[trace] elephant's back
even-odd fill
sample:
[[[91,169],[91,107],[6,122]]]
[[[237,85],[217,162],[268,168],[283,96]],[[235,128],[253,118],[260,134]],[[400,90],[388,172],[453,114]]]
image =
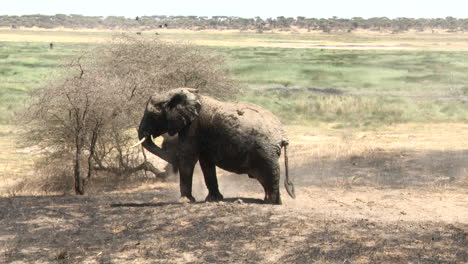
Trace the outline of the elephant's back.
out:
[[[287,142],[287,138],[280,121],[273,113],[261,107],[254,104],[244,102],[230,103],[217,101],[211,98],[205,97],[206,102],[202,102],[202,111],[206,111],[203,116],[206,118],[205,122],[208,126],[218,130],[219,135],[222,139],[224,136],[226,141],[230,141],[234,144],[246,144],[251,147],[269,145],[277,145],[282,146],[283,142]]]

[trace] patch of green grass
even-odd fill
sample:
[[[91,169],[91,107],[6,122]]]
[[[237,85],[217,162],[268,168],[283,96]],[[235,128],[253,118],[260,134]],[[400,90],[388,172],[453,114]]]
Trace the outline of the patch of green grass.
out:
[[[59,69],[64,60],[78,53],[78,51],[87,46],[86,44],[78,44],[56,43],[54,49],[50,49],[48,43],[12,42],[0,42],[0,124],[7,123],[13,112],[24,107],[27,96],[27,92],[43,85],[53,76],[54,72]]]
[[[299,87],[332,88],[344,90],[350,92],[365,92],[408,95],[421,94],[426,94],[442,95],[453,89],[463,89],[468,81],[468,52],[442,51],[393,51],[371,50],[331,50],[309,49],[261,48],[223,48],[218,50],[229,58],[229,64],[237,81],[243,86],[254,88],[277,87]]]
[[[305,91],[295,93],[275,92],[258,92],[245,93],[239,100],[250,102],[261,105],[275,113],[287,124],[300,124],[306,122],[311,123],[317,122],[336,123],[338,127],[346,127],[369,128],[397,123],[414,122],[468,122],[468,102],[456,100],[423,100],[411,98],[388,96],[327,95],[313,93]]]
[[[247,45],[252,42],[271,44],[312,44],[326,46],[330,46],[344,44],[350,46],[366,45],[371,46],[384,46],[390,44],[397,46],[409,46],[417,48],[436,47],[443,48],[443,44],[451,46],[465,42],[468,37],[462,34],[431,34],[424,33],[410,34],[406,33],[402,34],[360,34],[336,33],[330,34],[326,33],[320,34],[307,34],[295,32],[283,33],[264,32],[263,34],[258,34],[254,32],[249,32],[243,31],[239,32],[215,31],[184,32],[164,31],[158,31],[161,33],[158,37],[165,40],[186,41],[196,42],[201,40],[218,41],[225,43],[242,42]],[[150,32],[142,32],[142,36],[155,36]],[[95,32],[94,34],[104,34]]]

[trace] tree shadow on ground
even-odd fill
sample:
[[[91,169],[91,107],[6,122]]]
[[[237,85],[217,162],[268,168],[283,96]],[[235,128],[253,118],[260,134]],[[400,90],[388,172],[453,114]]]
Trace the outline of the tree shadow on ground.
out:
[[[352,227],[353,232],[349,232],[340,223],[332,222],[328,224],[335,224],[337,228],[330,227],[310,233],[300,246],[284,255],[279,262],[288,263],[310,263],[314,262],[327,263],[405,263],[466,263],[468,259],[468,253],[466,249],[468,245],[466,225],[455,226],[450,224],[428,223],[423,226],[415,223],[404,223],[384,225],[363,220],[356,220],[347,228]]]
[[[177,202],[158,202],[156,203],[124,203],[112,204],[109,206],[114,207],[162,207],[172,205],[179,205],[183,203]],[[265,204],[265,203],[262,199],[248,198],[239,197],[237,198],[226,198],[221,201],[221,202],[230,203],[236,203],[255,204]],[[208,203],[203,201],[198,201],[193,204],[199,204]]]
[[[334,263],[354,262],[377,263],[419,262],[424,263],[465,263],[468,259],[467,225],[426,222],[406,222],[382,223],[365,220],[341,219],[325,219],[316,215],[313,211],[295,211],[285,207],[260,205],[261,199],[241,198],[245,203],[238,203],[238,198],[227,198],[227,202],[211,203],[200,202],[191,204],[172,202],[173,196],[164,196],[165,193],[142,192],[125,194],[112,194],[89,197],[66,196],[5,198],[0,200],[0,262],[9,263],[175,263],[309,263],[317,262]],[[163,202],[148,203],[155,198]]]
[[[335,184],[338,182],[357,185],[363,185],[397,187],[440,185],[448,186],[451,185],[457,185],[468,180],[468,150],[452,151],[419,151],[405,150],[393,151],[376,150],[360,155],[353,155],[339,159],[323,158],[311,158],[301,167],[291,169],[291,175],[296,184],[300,186],[321,185],[326,185]]]

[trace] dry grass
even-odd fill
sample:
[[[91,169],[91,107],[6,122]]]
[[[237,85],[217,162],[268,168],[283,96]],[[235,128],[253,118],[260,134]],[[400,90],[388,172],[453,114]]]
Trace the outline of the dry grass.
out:
[[[109,39],[109,36],[92,36],[87,35],[87,36],[74,35],[71,33],[65,36],[57,35],[39,35],[33,32],[25,34],[5,33],[0,33],[0,37],[2,41],[23,42],[51,42],[58,43],[56,42],[69,43],[102,43]]]
[[[307,163],[308,159],[312,157],[338,159],[355,156],[359,156],[380,151],[397,152],[402,150],[425,151],[464,151],[468,145],[468,124],[458,123],[434,123],[430,124],[412,123],[387,126],[373,131],[365,131],[349,129],[333,129],[334,124],[326,124],[326,127],[320,125],[316,126],[288,126],[292,150],[291,151],[295,163],[294,166],[299,167]]]
[[[19,139],[17,138],[18,132],[18,128],[13,126],[7,125],[0,125],[0,149],[2,150],[0,153],[0,179],[19,178],[29,177],[33,175],[33,168],[34,158],[37,154],[37,150],[28,148],[20,148],[17,144]]]
[[[165,29],[161,31],[149,31],[143,32],[142,37],[154,37],[156,32],[161,33],[157,37],[164,40],[173,41],[189,41],[198,45],[224,47],[270,47],[293,48],[314,48],[353,49],[413,49],[436,50],[468,50],[467,42],[468,34],[460,33],[441,33],[413,32],[398,34],[393,34],[386,32],[381,33],[363,30],[348,34],[330,34],[319,32],[307,32],[303,30],[297,30],[290,32],[275,31],[271,33],[259,34],[247,31],[223,30],[225,31],[211,30],[198,31],[175,29]],[[80,29],[76,30],[63,29],[47,30],[36,29],[18,30],[2,29],[0,33],[0,37],[3,41],[44,42],[100,43],[106,40],[114,33],[123,32],[119,30],[113,31]]]
[[[461,123],[422,124],[410,123],[384,127],[374,131],[365,131],[349,129],[333,129],[333,124],[310,126],[287,126],[290,139],[289,155],[292,171],[305,185],[316,184],[323,186],[336,186],[346,188],[365,185],[374,186],[414,186],[437,187],[459,185],[468,186],[468,155],[466,148],[468,144],[468,125]],[[1,126],[0,145],[4,151],[0,154],[2,170],[0,176],[3,180],[0,185],[3,195],[7,196],[68,193],[72,185],[72,178],[67,172],[50,174],[55,176],[46,180],[34,176],[33,162],[40,156],[30,149],[22,149],[15,145],[15,130],[10,126]],[[106,190],[125,189],[126,179],[105,178],[95,179],[90,193]],[[199,181],[202,196],[205,189],[200,177]],[[162,169],[164,164],[155,159],[157,166]],[[134,179],[132,186],[145,179]],[[221,175],[230,174],[220,170]]]
[[[322,127],[315,130],[299,126],[289,128],[290,135],[292,133],[290,152],[292,167],[297,169],[296,173],[305,184],[313,184],[323,186],[336,186],[344,188],[349,188],[354,186],[393,187],[402,188],[420,186],[435,189],[451,186],[468,186],[468,153],[466,147],[468,143],[468,126],[464,124],[415,124],[398,125],[382,128],[376,131],[328,130],[325,134]]]

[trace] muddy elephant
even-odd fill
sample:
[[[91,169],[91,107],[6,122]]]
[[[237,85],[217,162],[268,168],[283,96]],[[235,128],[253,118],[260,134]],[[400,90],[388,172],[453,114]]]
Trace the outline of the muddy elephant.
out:
[[[195,199],[192,195],[192,180],[195,163],[199,162],[204,175],[205,183],[209,192],[205,201],[218,201],[224,199],[218,188],[216,172],[216,166],[225,170],[240,174],[248,174],[249,177],[257,179],[263,187],[265,192],[265,202],[273,204],[281,204],[281,200],[279,186],[280,174],[279,158],[283,147],[285,159],[285,187],[290,196],[295,198],[294,187],[289,178],[288,173],[287,150],[288,141],[279,119],[270,112],[256,105],[247,103],[234,103],[222,102],[207,96],[199,94],[198,90],[189,88],[179,88],[151,96],[146,106],[138,131],[140,142],[149,151],[167,161],[176,163],[179,167],[181,196],[185,197],[194,203]],[[178,134],[178,148],[175,157],[165,152],[153,142],[152,137],[157,137],[167,132],[170,135]]]

